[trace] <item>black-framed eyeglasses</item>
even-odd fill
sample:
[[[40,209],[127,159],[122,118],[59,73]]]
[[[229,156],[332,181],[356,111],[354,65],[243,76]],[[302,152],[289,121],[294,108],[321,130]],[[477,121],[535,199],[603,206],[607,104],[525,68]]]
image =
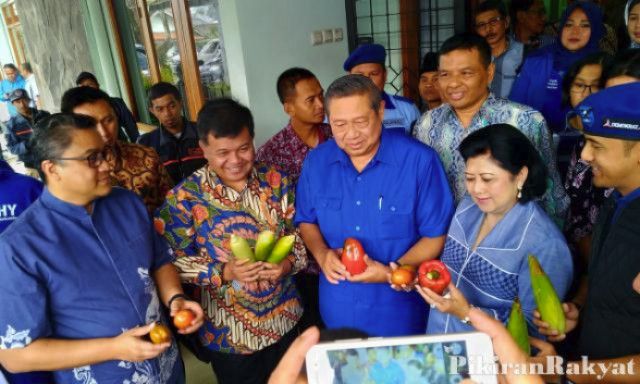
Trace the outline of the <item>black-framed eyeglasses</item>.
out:
[[[90,154],[86,156],[80,157],[60,157],[49,159],[52,160],[73,160],[86,161],[89,167],[93,168],[97,168],[105,161],[109,162],[113,160],[114,156],[113,148],[109,146],[105,146],[101,151],[95,151]]]
[[[478,30],[482,30],[486,28],[488,26],[494,27],[498,25],[498,23],[504,20],[501,16],[499,16],[489,20],[488,22],[478,23],[474,27]]]
[[[584,94],[587,89],[589,90],[589,95],[595,93],[593,92],[597,92],[600,88],[598,84],[593,84],[589,85],[581,83],[573,83],[571,86],[571,92],[573,93],[580,94]]]

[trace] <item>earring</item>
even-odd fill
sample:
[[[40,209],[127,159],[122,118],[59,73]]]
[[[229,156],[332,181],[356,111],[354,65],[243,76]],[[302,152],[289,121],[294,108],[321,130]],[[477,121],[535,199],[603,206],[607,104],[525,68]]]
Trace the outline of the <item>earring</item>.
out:
[[[517,199],[521,199],[522,197],[522,187],[518,187]]]

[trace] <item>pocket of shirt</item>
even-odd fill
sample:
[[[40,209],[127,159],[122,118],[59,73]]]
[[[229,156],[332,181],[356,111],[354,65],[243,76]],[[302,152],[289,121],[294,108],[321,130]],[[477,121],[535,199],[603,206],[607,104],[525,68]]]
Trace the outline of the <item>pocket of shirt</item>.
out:
[[[318,198],[317,213],[318,223],[326,241],[331,242],[332,237],[342,232],[342,217],[341,213],[342,203],[342,198],[333,196],[324,196]]]
[[[412,210],[412,206],[409,202],[408,197],[404,198],[401,197],[392,199],[384,199],[379,202],[379,211],[380,211],[378,228],[379,232],[378,237],[386,239],[393,239],[409,237],[413,236],[415,229]]]

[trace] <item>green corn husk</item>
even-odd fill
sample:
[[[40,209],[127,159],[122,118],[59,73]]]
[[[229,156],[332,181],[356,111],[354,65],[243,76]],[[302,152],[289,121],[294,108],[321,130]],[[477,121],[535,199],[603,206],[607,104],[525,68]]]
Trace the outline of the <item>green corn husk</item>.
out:
[[[238,260],[248,260],[252,262],[256,260],[253,252],[246,239],[236,235],[232,234],[230,240],[230,247],[233,254]]]
[[[295,241],[295,235],[288,235],[280,238],[276,243],[271,253],[267,259],[267,262],[277,264],[287,257],[293,248]]]
[[[276,243],[276,237],[274,233],[269,230],[265,230],[260,233],[257,238],[255,248],[255,261],[265,261],[271,253]]]
[[[530,347],[527,324],[523,314],[519,298],[516,298],[513,303],[507,325],[507,329],[516,342],[519,347],[529,356],[531,352]]]
[[[539,312],[543,321],[549,325],[550,329],[555,330],[562,335],[565,331],[565,316],[562,304],[549,278],[544,271],[537,260],[534,255],[530,255],[528,260],[531,278],[531,282],[534,298]]]

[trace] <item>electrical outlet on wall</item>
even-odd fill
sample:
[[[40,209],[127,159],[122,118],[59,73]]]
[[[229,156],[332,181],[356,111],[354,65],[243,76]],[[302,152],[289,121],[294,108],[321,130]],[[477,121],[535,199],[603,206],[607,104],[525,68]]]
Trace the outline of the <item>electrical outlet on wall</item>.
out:
[[[343,29],[341,28],[335,28],[333,31],[334,42],[338,42],[343,40]]]
[[[322,31],[323,41],[324,43],[328,43],[333,42],[334,38],[332,29],[325,29]]]
[[[312,45],[319,45],[323,43],[323,35],[322,31],[318,31],[313,31],[311,34],[311,41]]]

